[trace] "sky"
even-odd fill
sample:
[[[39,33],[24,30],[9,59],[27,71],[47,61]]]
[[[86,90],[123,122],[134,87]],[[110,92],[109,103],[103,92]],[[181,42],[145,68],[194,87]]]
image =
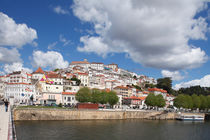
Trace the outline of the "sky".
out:
[[[209,60],[210,50],[209,46],[210,42],[210,3],[206,0],[170,0],[166,1],[162,0],[98,0],[20,0],[0,0],[0,75],[23,69],[30,72],[34,71],[40,66],[45,70],[52,70],[56,68],[66,68],[73,61],[81,61],[86,59],[90,62],[116,63],[122,68],[139,74],[143,74],[153,78],[172,77],[174,89],[198,85],[210,87],[210,64]]]

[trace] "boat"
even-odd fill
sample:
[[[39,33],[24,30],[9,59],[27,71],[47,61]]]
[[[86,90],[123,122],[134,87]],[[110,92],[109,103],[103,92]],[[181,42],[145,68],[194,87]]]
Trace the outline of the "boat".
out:
[[[180,120],[185,121],[204,121],[204,116],[200,115],[181,115],[176,119]]]

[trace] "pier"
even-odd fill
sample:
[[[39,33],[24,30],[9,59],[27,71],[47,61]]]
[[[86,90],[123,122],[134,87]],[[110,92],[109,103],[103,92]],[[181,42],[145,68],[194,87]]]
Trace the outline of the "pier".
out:
[[[1,140],[17,140],[16,137],[14,126],[13,121],[13,117],[11,113],[10,108],[9,107],[8,112],[5,112],[5,108],[4,105],[0,105],[0,136]]]

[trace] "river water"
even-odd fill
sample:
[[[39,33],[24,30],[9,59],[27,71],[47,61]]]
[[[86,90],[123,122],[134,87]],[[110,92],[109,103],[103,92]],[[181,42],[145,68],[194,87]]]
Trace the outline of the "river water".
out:
[[[142,120],[134,119],[132,120],[102,120],[80,121],[20,121],[15,123],[16,125],[17,140],[210,140],[210,122],[192,122],[174,121],[170,121]]]

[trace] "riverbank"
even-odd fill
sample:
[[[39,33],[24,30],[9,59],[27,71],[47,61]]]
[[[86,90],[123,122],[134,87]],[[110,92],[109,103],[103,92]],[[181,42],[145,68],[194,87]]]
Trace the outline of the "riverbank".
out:
[[[63,109],[59,109],[53,108],[55,109],[47,108],[17,108],[13,110],[14,120],[14,121],[33,120],[116,120],[135,119],[139,119],[168,120],[175,120],[178,114],[174,112],[157,111],[137,110],[109,110],[79,110]],[[190,114],[192,115],[197,113],[184,113],[186,114]],[[204,114],[203,113],[199,113],[199,114],[204,116]]]

